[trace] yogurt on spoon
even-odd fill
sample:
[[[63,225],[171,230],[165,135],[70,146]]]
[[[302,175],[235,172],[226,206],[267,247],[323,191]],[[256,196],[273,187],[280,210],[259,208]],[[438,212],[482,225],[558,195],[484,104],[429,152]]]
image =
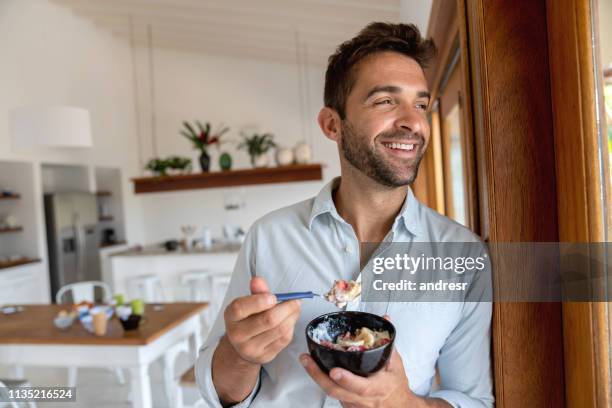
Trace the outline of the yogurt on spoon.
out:
[[[337,307],[341,308],[345,307],[347,303],[357,298],[361,293],[361,283],[351,280],[352,281],[340,280],[335,280],[334,284],[330,290],[322,296],[329,302],[334,303]]]

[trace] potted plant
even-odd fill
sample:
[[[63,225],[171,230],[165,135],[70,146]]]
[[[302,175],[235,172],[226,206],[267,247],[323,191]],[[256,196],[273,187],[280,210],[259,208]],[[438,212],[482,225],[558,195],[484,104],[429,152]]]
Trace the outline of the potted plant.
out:
[[[153,172],[157,176],[163,177],[169,175],[171,169],[173,174],[181,174],[190,172],[192,167],[191,163],[191,159],[184,157],[177,156],[173,156],[166,159],[156,158],[150,160],[147,164],[145,168]]]
[[[154,158],[150,160],[149,161],[145,167],[146,169],[151,171],[157,176],[166,176],[167,174],[168,165],[167,161],[160,158]]]
[[[200,150],[200,155],[199,159],[201,168],[203,172],[209,171],[210,165],[210,157],[208,153],[208,147],[214,144],[219,145],[221,136],[230,130],[228,127],[222,125],[217,131],[213,131],[209,121],[204,125],[200,122],[196,120],[196,127],[184,120],[183,125],[183,129],[180,130],[180,133],[192,142],[194,148]]]
[[[183,174],[191,172],[192,166],[191,159],[184,157],[176,156],[172,156],[166,160],[168,164],[168,168],[173,170],[177,174]]]
[[[255,167],[266,167],[268,164],[268,155],[265,154],[272,148],[277,146],[273,140],[274,136],[270,133],[259,134],[255,133],[250,136],[242,134],[243,140],[238,146],[238,149],[246,149],[251,159],[251,164]]]

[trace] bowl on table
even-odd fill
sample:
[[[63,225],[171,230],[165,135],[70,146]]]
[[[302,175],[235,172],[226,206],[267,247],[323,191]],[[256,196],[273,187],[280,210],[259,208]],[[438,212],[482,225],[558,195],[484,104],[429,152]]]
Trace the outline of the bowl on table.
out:
[[[143,316],[135,314],[131,314],[128,316],[119,318],[120,324],[122,325],[123,329],[127,331],[134,330],[138,329],[140,326],[146,322],[146,320]]]
[[[74,321],[74,316],[67,314],[68,315],[58,316],[54,318],[54,324],[58,329],[62,330],[66,330],[71,327]]]
[[[306,327],[306,336],[309,353],[320,368],[327,373],[334,367],[341,367],[357,375],[368,377],[383,368],[391,355],[396,333],[395,327],[383,317],[364,312],[352,311],[341,311],[322,315],[312,320]],[[377,347],[359,351],[349,351],[333,349],[320,343],[322,334],[333,343],[338,336],[345,334],[348,330],[352,333],[364,327],[374,331],[388,331],[390,339],[388,343]]]

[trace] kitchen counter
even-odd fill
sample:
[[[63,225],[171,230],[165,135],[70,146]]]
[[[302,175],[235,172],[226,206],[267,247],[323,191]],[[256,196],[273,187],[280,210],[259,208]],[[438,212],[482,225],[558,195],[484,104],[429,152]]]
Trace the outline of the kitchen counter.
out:
[[[189,288],[183,282],[183,275],[196,271],[206,271],[216,274],[232,274],[241,244],[234,244],[216,243],[209,249],[197,248],[186,250],[167,251],[161,244],[149,245],[142,248],[124,248],[109,255],[110,265],[110,273],[105,276],[104,280],[110,285],[114,293],[124,294],[128,298],[135,298],[137,294],[130,293],[132,279],[145,275],[155,275],[160,279],[164,294],[165,301],[188,301]]]
[[[145,246],[141,249],[132,248],[112,254],[111,257],[126,256],[135,257],[158,256],[196,255],[222,254],[223,253],[236,253],[240,250],[241,244],[214,243],[211,248],[207,249],[201,248],[195,248],[187,250],[179,249],[172,251],[166,250],[161,244],[157,244]]]

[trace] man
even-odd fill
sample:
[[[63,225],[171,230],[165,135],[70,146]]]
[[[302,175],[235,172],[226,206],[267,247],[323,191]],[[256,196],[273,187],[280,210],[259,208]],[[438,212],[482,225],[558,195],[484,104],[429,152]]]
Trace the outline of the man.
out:
[[[317,197],[271,213],[253,224],[240,253],[221,313],[197,361],[196,372],[199,388],[208,406],[273,407],[488,407],[493,405],[489,355],[491,303],[428,302],[388,303],[383,311],[397,329],[395,347],[387,367],[370,377],[363,378],[337,367],[328,374],[323,373],[306,352],[305,325],[315,317],[338,309],[320,298],[278,303],[272,293],[312,290],[317,293],[325,293],[336,279],[357,279],[369,254],[359,253],[359,242],[478,242],[468,230],[419,203],[407,186],[413,182],[430,137],[427,115],[430,98],[422,67],[435,52],[434,44],[422,38],[414,25],[372,23],[351,40],[341,45],[329,61],[325,83],[325,107],[319,112],[318,121],[324,134],[338,144],[342,176],[326,186]],[[438,370],[439,390],[431,391]],[[361,302],[355,308],[368,311],[368,302]]]

